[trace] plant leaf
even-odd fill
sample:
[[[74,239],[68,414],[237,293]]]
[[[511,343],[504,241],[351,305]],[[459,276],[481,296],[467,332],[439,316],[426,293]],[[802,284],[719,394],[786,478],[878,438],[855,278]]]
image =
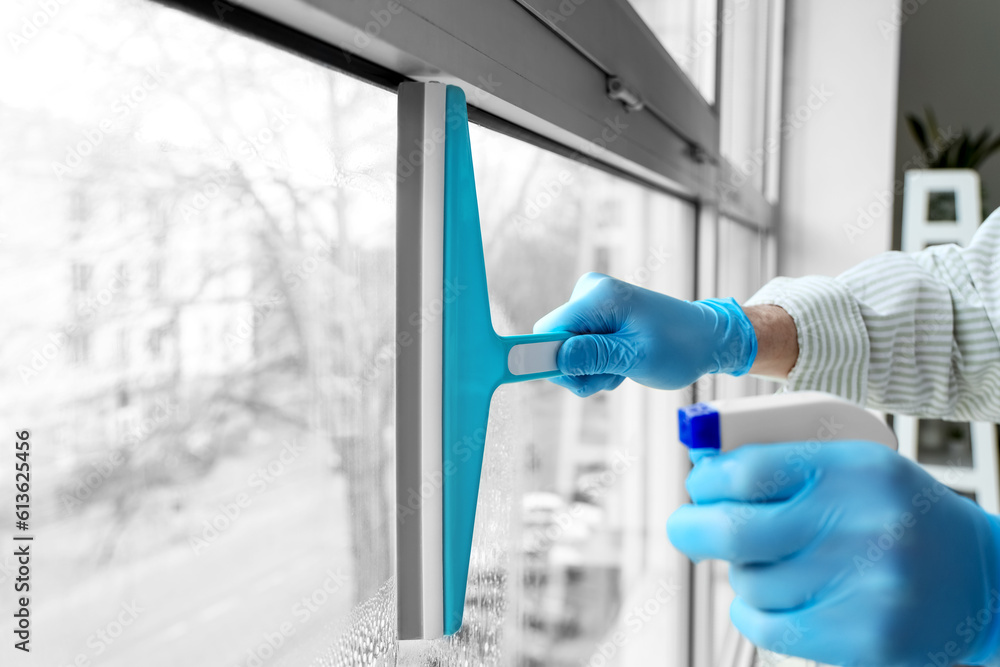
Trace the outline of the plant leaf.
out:
[[[997,136],[992,142],[983,148],[982,154],[979,160],[980,164],[994,154],[1000,151],[1000,136]]]
[[[991,136],[992,132],[990,128],[986,128],[982,132],[972,143],[972,151],[969,157],[969,167],[975,169],[981,162],[984,156],[983,153]]]
[[[925,107],[925,114],[927,121],[928,134],[931,141],[931,146],[936,146],[942,141],[938,123],[935,115],[933,111],[930,107]]]
[[[923,124],[917,116],[908,112],[905,116],[906,123],[911,135],[914,139],[920,149],[926,153],[929,149],[929,146],[925,129]]]
[[[955,143],[956,142],[952,141],[945,145],[932,147],[928,154],[928,168],[949,168],[951,158],[950,155]]]
[[[954,168],[967,168],[971,167],[970,162],[970,157],[973,150],[970,135],[964,130],[955,155]]]

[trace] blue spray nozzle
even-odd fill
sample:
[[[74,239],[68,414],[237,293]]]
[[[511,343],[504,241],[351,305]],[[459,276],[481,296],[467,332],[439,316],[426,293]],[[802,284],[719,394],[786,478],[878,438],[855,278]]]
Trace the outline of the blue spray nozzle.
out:
[[[721,437],[718,410],[706,403],[698,403],[678,409],[678,416],[679,438],[689,449],[703,449],[708,448],[721,449]]]

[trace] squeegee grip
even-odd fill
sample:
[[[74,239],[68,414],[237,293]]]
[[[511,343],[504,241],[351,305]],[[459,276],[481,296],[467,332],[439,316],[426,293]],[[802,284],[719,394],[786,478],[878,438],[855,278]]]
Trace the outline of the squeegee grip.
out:
[[[556,360],[558,351],[564,341],[574,334],[563,332],[552,333],[532,334],[500,337],[507,349],[507,366],[503,383],[517,382],[552,377],[561,375]]]

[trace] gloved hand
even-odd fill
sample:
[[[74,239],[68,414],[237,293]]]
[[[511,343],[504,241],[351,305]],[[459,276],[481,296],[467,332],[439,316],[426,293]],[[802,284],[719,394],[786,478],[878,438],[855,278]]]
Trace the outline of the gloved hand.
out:
[[[745,446],[728,453],[700,458],[687,479],[687,488],[695,504],[682,506],[669,518],[668,531],[671,543],[694,560],[716,558],[731,561],[730,582],[737,597],[730,608],[733,623],[755,646],[834,665],[897,667],[1000,664],[998,645],[1000,598],[1000,521],[932,478],[916,464],[879,444],[855,441],[819,442]]]
[[[587,273],[579,279],[568,302],[540,319],[534,326],[534,332],[570,332],[578,334],[564,342],[556,356],[562,375],[551,380],[582,396],[617,387],[626,377],[653,388],[675,389],[687,386],[706,373],[726,373],[742,375],[748,372],[756,356],[757,342],[753,327],[741,308],[733,299],[689,302],[676,299],[597,273]]]

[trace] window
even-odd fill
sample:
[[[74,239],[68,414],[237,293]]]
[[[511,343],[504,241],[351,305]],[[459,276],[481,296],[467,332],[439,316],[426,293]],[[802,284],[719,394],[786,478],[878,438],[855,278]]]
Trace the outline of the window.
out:
[[[148,268],[147,285],[150,295],[154,297],[159,293],[161,287],[163,266],[163,261],[161,257],[152,257],[149,261]]]
[[[72,290],[77,293],[84,294],[89,290],[92,271],[92,266],[88,264],[74,263],[72,266]]]
[[[167,335],[167,330],[161,327],[149,330],[147,341],[147,348],[150,358],[155,360],[160,358],[162,354],[164,341]]]
[[[919,463],[943,466],[972,468],[973,463],[971,428],[968,422],[952,422],[940,420],[919,420],[917,439],[917,459]]]
[[[724,0],[722,19],[723,40],[721,54],[720,124],[722,153],[758,192],[766,192],[770,202],[777,197],[777,163],[780,145],[781,70],[783,12],[784,2],[780,0],[749,2],[745,0]]]
[[[83,365],[88,363],[90,359],[90,336],[89,332],[78,332],[70,335],[69,339],[70,357],[71,363],[77,365]]]
[[[775,276],[774,251],[774,235],[721,216],[711,224],[706,224],[701,242],[710,244],[710,252],[701,255],[703,262],[702,275],[713,288],[710,296],[731,297],[742,303],[751,296],[759,286]],[[750,646],[742,639],[729,619],[729,608],[734,596],[728,582],[728,564],[716,560],[696,564],[693,585],[695,589],[694,612],[703,622],[695,626],[695,652],[707,665],[748,664],[744,662],[726,663],[739,655],[742,660]],[[696,385],[698,400],[724,399],[776,392],[776,383],[749,376],[737,378],[721,375],[703,377]],[[759,664],[786,664],[772,654]],[[788,662],[789,667],[798,663]]]
[[[717,21],[717,0],[688,0],[665,2],[661,0],[630,0],[632,4],[649,27],[659,38],[670,54],[708,102],[715,102],[716,68],[716,45],[719,29]]]
[[[117,333],[117,339],[115,345],[115,351],[117,359],[117,363],[123,366],[129,366],[130,348],[130,336],[129,331],[126,327],[122,327]]]
[[[392,373],[364,376],[392,335],[395,96],[172,9],[144,2],[106,1],[59,6],[60,18],[39,29],[9,67],[5,60],[3,144],[9,153],[0,170],[2,190],[25,195],[0,198],[0,219],[30,223],[5,226],[0,263],[18,267],[20,289],[4,296],[24,316],[3,322],[0,395],[5,408],[27,422],[37,443],[61,440],[58,460],[41,443],[34,462],[50,481],[34,495],[39,540],[57,547],[47,553],[50,595],[31,600],[55,633],[37,645],[37,658],[48,664],[142,664],[247,665],[268,654],[326,650],[348,625],[352,608],[378,594],[389,579],[392,532],[390,512]],[[167,192],[171,206],[132,206],[120,217],[115,201],[150,202]],[[157,355],[160,329],[175,332],[157,364],[149,363],[144,348]],[[96,636],[111,625],[114,639],[98,647]],[[89,202],[89,214],[64,206],[66,201]],[[73,235],[73,225],[86,217],[86,233]],[[87,290],[81,304],[66,295]],[[118,617],[130,620],[118,637]]]
[[[117,390],[117,404],[119,408],[128,407],[130,400],[129,393],[128,389],[124,386],[119,386]]]
[[[519,573],[509,604],[520,611],[519,629],[507,640],[510,653],[500,664],[597,664],[611,650],[620,664],[638,664],[653,658],[678,665],[686,653],[687,598],[686,561],[670,548],[662,531],[671,510],[683,501],[683,478],[687,468],[685,451],[676,442],[676,408],[686,403],[686,391],[650,393],[629,381],[613,393],[580,399],[545,381],[501,387],[494,399],[486,452],[491,475],[484,497],[488,506],[516,491],[511,509],[522,535],[507,539],[519,548],[505,556],[508,572]],[[693,298],[695,207],[481,128],[473,128],[472,139],[494,323],[501,334],[528,333],[537,318],[567,300],[579,274],[599,266],[617,277],[682,298]],[[478,553],[497,554],[480,541]],[[543,202],[547,203],[537,216],[528,215]],[[610,639],[621,632],[621,642]]]
[[[75,222],[80,223],[87,222],[89,215],[88,200],[85,192],[81,190],[75,190],[69,193],[69,219]]]
[[[37,647],[47,664],[70,664],[97,657],[89,638],[124,614],[134,621],[100,651],[105,665],[133,665],[154,656],[165,664],[309,664],[393,662],[394,412],[395,96],[396,68],[419,59],[473,87],[473,146],[494,320],[501,333],[528,332],[537,318],[567,299],[579,274],[595,268],[679,298],[695,299],[697,274],[710,273],[718,294],[744,297],[769,273],[774,248],[766,202],[744,207],[714,227],[718,262],[700,244],[720,175],[692,147],[717,153],[721,122],[709,105],[717,84],[756,110],[761,93],[717,74],[715,2],[634,3],[699,92],[671,65],[670,87],[643,88],[662,48],[649,34],[650,51],[588,48],[604,40],[604,18],[622,18],[623,3],[582,3],[573,21],[528,10],[541,2],[475,3],[474,10],[502,20],[467,20],[470,3],[400,7],[384,25],[364,2],[311,10],[337,13],[351,36],[316,35],[323,23],[299,24],[291,2],[258,4],[260,11],[319,39],[294,38],[238,5],[227,6],[221,22],[299,46],[311,60],[219,26],[218,3],[178,2],[209,21],[146,1],[98,0],[59,7],[61,19],[41,27],[18,49],[0,98],[7,111],[0,133],[13,159],[0,163],[0,219],[32,221],[10,227],[0,244],[0,266],[18,268],[31,293],[0,285],[26,317],[0,324],[0,401],[27,420],[36,439],[55,443],[38,456],[52,483],[38,495],[39,539],[75,546],[48,555],[57,593],[36,602],[60,638]],[[581,400],[546,382],[503,387],[492,406],[465,630],[455,638],[412,649],[411,664],[688,664],[700,617],[691,614],[690,564],[667,543],[663,527],[673,508],[685,501],[686,452],[676,442],[675,408],[690,401],[690,392],[651,392],[626,382],[617,392]],[[648,68],[624,79],[647,97],[647,109],[629,113],[607,98],[606,77],[630,60]],[[758,144],[734,127],[723,154],[735,161]],[[754,53],[774,43],[750,32],[734,39]],[[523,41],[513,46],[491,26],[509,20]],[[719,395],[761,391],[748,379],[718,389]],[[354,78],[313,62],[337,62],[363,78]],[[717,573],[708,597],[726,594],[723,574]],[[729,632],[721,615],[705,626],[714,634]],[[591,42],[575,41],[575,29],[588,27]]]

